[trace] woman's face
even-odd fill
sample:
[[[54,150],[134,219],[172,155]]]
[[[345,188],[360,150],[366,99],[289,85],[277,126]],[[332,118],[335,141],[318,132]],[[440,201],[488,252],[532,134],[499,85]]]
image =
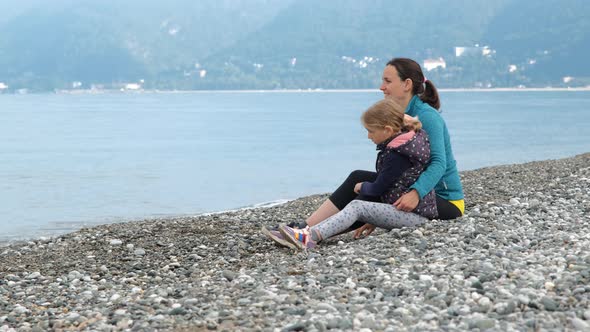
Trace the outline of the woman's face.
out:
[[[399,102],[403,105],[406,100],[411,94],[411,80],[408,79],[404,81],[401,80],[395,67],[388,64],[383,71],[382,82],[380,89],[384,94],[385,98],[392,98]]]

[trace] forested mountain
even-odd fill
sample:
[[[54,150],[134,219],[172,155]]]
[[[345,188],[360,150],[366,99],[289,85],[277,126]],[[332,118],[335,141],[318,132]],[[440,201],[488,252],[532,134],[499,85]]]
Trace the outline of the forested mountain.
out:
[[[172,0],[164,2],[149,2],[137,0],[122,1],[106,0],[81,2],[61,0],[55,3],[39,4],[12,18],[0,26],[0,82],[9,81],[9,86],[42,89],[46,87],[65,88],[73,81],[80,81],[86,86],[93,84],[110,84],[144,79],[148,81],[160,76],[181,74],[186,70],[194,69],[196,64],[215,52],[231,45],[238,40],[259,29],[289,2],[285,1],[257,0]]]
[[[323,1],[301,0],[171,0],[164,2],[97,0],[80,1],[56,0],[49,2],[22,0],[19,5],[0,4],[0,80],[12,90],[27,89],[34,91],[91,87],[116,88],[135,82],[148,89],[372,88],[378,84],[383,66],[393,56],[409,56],[422,63],[427,59],[443,59],[446,66],[430,70],[426,75],[442,87],[469,87],[590,85],[590,66],[585,64],[590,55],[590,2],[583,0],[543,0],[534,2],[515,0],[450,0],[446,1],[356,0]],[[457,57],[455,47],[468,47],[464,54]]]
[[[542,1],[512,1],[495,15],[482,39],[496,49],[498,54],[522,66],[527,76],[539,84],[549,84],[565,76],[582,77],[590,77],[590,66],[587,61],[590,57],[590,1],[582,0],[546,0]],[[537,59],[533,66],[527,63],[525,59]],[[590,80],[585,80],[586,84],[590,84]]]

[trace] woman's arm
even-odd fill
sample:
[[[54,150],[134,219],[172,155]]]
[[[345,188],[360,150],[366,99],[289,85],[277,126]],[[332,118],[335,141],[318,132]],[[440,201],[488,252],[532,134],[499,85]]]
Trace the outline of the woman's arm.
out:
[[[430,156],[429,163],[424,171],[417,180],[410,188],[416,190],[420,199],[422,198],[433,189],[443,176],[446,170],[446,157],[444,131],[444,123],[440,115],[434,112],[428,112],[420,117],[423,125],[423,128],[429,136],[430,146]]]

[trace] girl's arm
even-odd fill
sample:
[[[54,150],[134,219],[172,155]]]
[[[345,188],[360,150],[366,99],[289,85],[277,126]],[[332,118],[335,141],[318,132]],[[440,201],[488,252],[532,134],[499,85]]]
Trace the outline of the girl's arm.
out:
[[[374,182],[363,182],[360,190],[360,194],[370,196],[378,197],[385,193],[391,186],[395,179],[401,176],[403,172],[411,166],[411,164],[408,158],[394,151],[387,153],[382,164],[383,166],[376,179]]]

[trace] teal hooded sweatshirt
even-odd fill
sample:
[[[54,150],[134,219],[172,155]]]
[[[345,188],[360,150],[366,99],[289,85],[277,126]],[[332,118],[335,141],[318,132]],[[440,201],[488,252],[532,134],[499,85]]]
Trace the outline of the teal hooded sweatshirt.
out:
[[[423,102],[417,95],[414,95],[407,107],[405,113],[413,117],[418,117],[430,140],[431,155],[428,166],[411,188],[416,189],[421,199],[430,191],[434,188],[436,194],[446,200],[459,200],[464,199],[464,196],[460,179],[453,154],[448,129],[442,117],[439,112],[428,104]]]

